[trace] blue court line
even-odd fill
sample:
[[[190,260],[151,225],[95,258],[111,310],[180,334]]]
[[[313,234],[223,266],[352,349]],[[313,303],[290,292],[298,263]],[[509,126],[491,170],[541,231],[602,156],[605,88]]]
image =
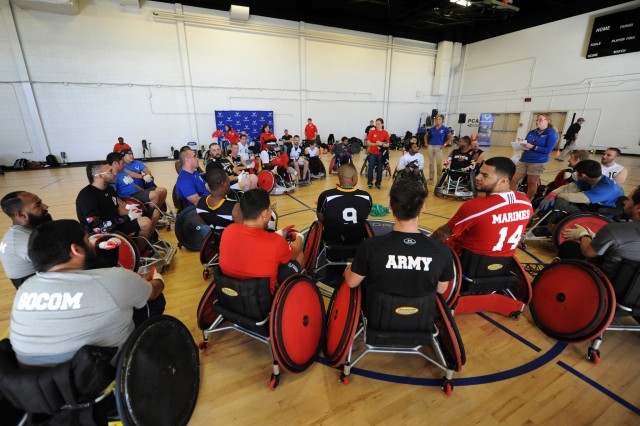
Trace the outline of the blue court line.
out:
[[[537,352],[541,352],[542,349],[525,339],[521,336],[499,323],[483,313],[478,312],[477,315],[489,322],[496,327],[500,329],[514,338]]]
[[[540,264],[545,265],[547,264],[541,260],[537,257],[525,249],[521,247],[518,248],[536,261]]]
[[[454,375],[454,386],[471,386],[497,382],[514,378],[531,372],[539,368],[548,363],[558,356],[568,345],[568,343],[558,342],[549,350],[541,356],[523,365],[504,371],[481,376],[462,378],[456,378]],[[442,386],[442,379],[413,378],[369,371],[357,368],[353,368],[351,372],[360,376],[394,383],[415,385],[422,386]],[[319,358],[317,362],[328,365],[324,358]]]
[[[601,385],[568,365],[561,361],[558,361],[557,364],[566,370],[603,393],[612,399],[625,407],[637,415],[640,415],[640,408],[632,404]]]

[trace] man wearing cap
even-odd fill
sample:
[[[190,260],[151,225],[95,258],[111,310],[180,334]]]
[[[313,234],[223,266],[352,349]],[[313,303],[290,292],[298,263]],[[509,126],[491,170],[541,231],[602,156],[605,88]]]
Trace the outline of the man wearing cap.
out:
[[[125,143],[123,137],[118,137],[118,142],[114,145],[113,152],[119,152],[124,149],[129,149],[130,151],[131,147],[127,144]]]
[[[128,174],[125,170],[125,163],[124,156],[120,153],[113,152],[107,155],[106,163],[111,166],[116,177],[115,181],[112,185],[116,191],[119,197],[133,197],[145,203],[151,202],[157,206],[161,206],[165,203],[167,192],[166,188],[156,187],[153,189],[144,189],[136,184],[133,177]],[[131,152],[129,149],[124,152]],[[133,154],[129,154],[132,159]]]
[[[556,158],[556,161],[564,161],[571,151],[575,150],[576,143],[581,129],[581,125],[586,121],[582,117],[577,119],[575,123],[571,124],[567,131],[563,136],[565,140],[565,145],[559,157]]]

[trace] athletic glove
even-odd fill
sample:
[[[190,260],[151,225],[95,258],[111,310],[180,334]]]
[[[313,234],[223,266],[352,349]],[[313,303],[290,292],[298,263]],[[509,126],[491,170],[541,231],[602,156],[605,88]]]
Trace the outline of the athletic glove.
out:
[[[297,232],[294,228],[295,225],[288,225],[282,229],[281,234],[287,241],[292,242],[290,241],[295,241],[297,233]]]
[[[143,180],[147,183],[151,183],[153,180],[153,176],[149,175],[143,173]]]
[[[578,240],[584,236],[589,236],[593,239],[595,237],[595,233],[588,228],[580,225],[576,224],[574,228],[565,229],[562,234],[565,239]]]
[[[545,211],[550,207],[551,207],[556,204],[555,203],[555,198],[558,194],[555,192],[551,192],[542,200],[539,206],[539,207],[541,211]]]
[[[134,208],[130,209],[129,210],[128,217],[129,217],[131,221],[133,221],[142,216],[142,211],[136,207],[134,205]]]
[[[100,242],[97,247],[104,250],[111,250],[116,248],[121,244],[121,240],[119,238],[113,237],[109,239],[110,240]]]

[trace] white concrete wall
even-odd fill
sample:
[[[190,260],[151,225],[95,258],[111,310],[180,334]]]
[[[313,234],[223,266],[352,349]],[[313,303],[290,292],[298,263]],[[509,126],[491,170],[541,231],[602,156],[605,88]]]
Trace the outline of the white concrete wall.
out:
[[[363,132],[370,119],[385,117],[388,131],[403,134],[407,130],[415,131],[421,113],[446,106],[446,96],[430,96],[433,77],[435,45],[405,40],[394,40],[394,45],[417,47],[418,51],[381,46],[388,37],[253,16],[249,22],[290,30],[286,35],[262,34],[216,26],[182,23],[154,18],[152,11],[176,12],[176,5],[146,1],[140,9],[122,7],[118,0],[83,0],[80,15],[67,16],[9,6],[9,0],[0,0],[1,15],[13,25],[0,25],[0,164],[10,165],[19,156],[42,161],[49,152],[58,156],[64,150],[70,162],[103,159],[120,135],[132,145],[137,156],[142,156],[141,139],[151,142],[153,156],[168,156],[171,146],[178,147],[191,140],[207,145],[215,128],[214,113],[216,109],[272,109],[275,114],[275,130],[279,137],[286,127],[293,133],[301,133],[307,117],[313,117],[324,140],[330,134],[363,137]],[[228,18],[228,12],[184,7],[183,12],[209,18]],[[334,40],[306,39],[304,30],[335,33]],[[359,37],[379,44],[373,47],[341,41],[342,36]]]
[[[449,119],[457,121],[457,113],[467,113],[467,119],[477,118],[480,112],[504,113],[521,112],[519,137],[524,137],[528,131],[532,112],[543,111],[568,112],[567,121],[562,131],[566,130],[574,113],[585,118],[579,141],[581,147],[591,148],[613,146],[620,147],[624,153],[640,154],[640,124],[638,109],[640,98],[640,52],[586,60],[586,52],[594,17],[640,6],[640,1],[570,18],[465,46],[461,63],[454,76],[449,108],[453,113]],[[463,133],[474,133],[478,130],[463,125]],[[532,97],[532,102],[524,102],[525,97]]]

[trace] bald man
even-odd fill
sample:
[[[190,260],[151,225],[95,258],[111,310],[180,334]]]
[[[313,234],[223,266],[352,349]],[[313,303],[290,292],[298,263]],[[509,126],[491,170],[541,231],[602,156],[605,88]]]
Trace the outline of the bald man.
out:
[[[324,191],[319,195],[317,206],[317,219],[324,224],[323,240],[328,244],[335,244],[350,245],[360,243],[366,236],[365,223],[372,206],[372,198],[368,192],[357,189],[358,175],[356,168],[350,164],[343,164],[338,170],[339,184],[336,188]]]

